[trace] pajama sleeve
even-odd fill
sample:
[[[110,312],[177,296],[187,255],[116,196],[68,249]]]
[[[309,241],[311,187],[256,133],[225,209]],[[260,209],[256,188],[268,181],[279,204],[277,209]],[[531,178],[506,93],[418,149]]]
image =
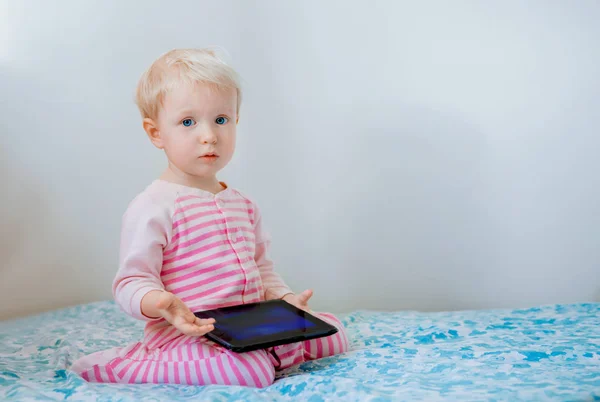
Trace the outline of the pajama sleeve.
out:
[[[274,271],[274,267],[269,255],[269,248],[271,241],[270,237],[263,227],[262,218],[257,206],[254,204],[254,230],[256,242],[255,260],[258,267],[265,292],[264,296],[266,300],[279,299],[289,293],[293,293],[291,289],[287,286],[279,274]]]
[[[163,258],[163,249],[169,240],[171,227],[171,217],[168,210],[158,204],[149,195],[142,195],[135,199],[130,205],[123,217],[122,224],[119,263],[119,268],[113,283],[113,295],[117,304],[126,313],[138,319],[148,321],[153,319],[142,314],[141,307],[141,300],[149,292],[153,290],[164,290],[164,286],[160,278]]]

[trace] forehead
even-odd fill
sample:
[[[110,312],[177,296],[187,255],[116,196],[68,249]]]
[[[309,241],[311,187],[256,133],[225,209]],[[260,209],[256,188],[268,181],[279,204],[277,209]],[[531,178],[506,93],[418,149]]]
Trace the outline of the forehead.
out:
[[[195,111],[207,112],[209,113],[214,111],[234,113],[237,105],[237,91],[233,88],[225,88],[207,84],[200,83],[186,84],[182,83],[167,93],[163,101],[163,107],[166,112],[171,113],[192,109]]]

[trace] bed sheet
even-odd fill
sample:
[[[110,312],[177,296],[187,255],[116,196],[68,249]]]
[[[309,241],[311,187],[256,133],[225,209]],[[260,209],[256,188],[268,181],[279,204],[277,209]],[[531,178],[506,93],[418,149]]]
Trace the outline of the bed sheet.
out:
[[[108,301],[72,307],[22,319],[0,322],[0,400],[84,400],[181,401],[185,400],[238,401],[276,401],[299,400],[312,402],[335,400],[351,401],[448,400],[562,400],[567,401],[600,400],[600,303],[543,306],[530,309],[469,311],[434,313],[357,311],[341,316],[351,340],[351,350],[345,354],[304,363],[279,373],[273,385],[263,389],[229,386],[122,385],[88,383],[69,370],[71,363],[84,354],[137,341],[142,334],[143,324],[121,313],[113,302]]]

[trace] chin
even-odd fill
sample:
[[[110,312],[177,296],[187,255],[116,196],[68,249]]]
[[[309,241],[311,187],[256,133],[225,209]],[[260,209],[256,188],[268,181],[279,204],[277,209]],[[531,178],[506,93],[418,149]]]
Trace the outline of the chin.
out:
[[[202,177],[211,177],[216,175],[221,168],[218,168],[214,167],[216,168],[198,170],[192,173],[191,174],[195,176]]]

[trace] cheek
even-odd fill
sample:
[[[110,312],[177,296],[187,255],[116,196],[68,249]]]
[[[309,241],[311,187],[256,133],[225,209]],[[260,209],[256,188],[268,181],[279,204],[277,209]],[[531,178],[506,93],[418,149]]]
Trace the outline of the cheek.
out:
[[[227,148],[230,152],[233,152],[235,148],[236,142],[236,135],[235,130],[234,132],[229,134],[226,138],[225,144]]]
[[[172,135],[168,136],[165,142],[165,148],[168,152],[172,156],[180,159],[189,157],[193,152],[192,152],[195,148],[193,142],[193,136],[178,135],[178,133],[171,133]]]
[[[229,158],[230,160],[235,150],[235,140],[229,140],[226,145],[227,153],[229,156]]]

